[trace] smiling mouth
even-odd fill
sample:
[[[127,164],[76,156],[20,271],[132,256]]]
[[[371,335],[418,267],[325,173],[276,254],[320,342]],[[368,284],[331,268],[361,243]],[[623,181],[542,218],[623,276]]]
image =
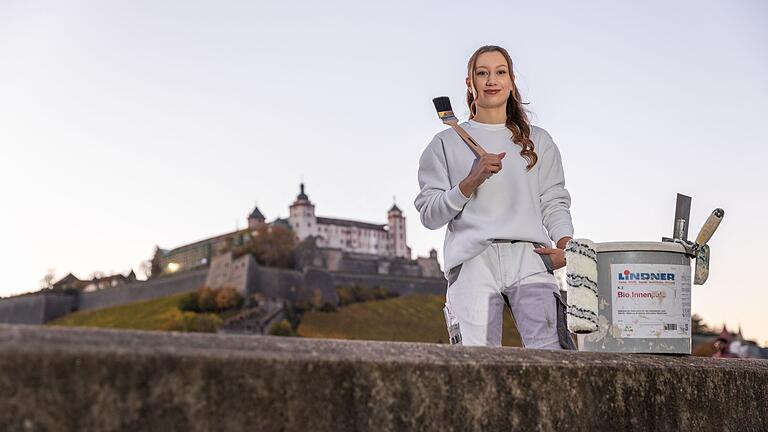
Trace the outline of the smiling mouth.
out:
[[[484,93],[490,95],[494,95],[500,92],[499,88],[494,90],[484,90]]]

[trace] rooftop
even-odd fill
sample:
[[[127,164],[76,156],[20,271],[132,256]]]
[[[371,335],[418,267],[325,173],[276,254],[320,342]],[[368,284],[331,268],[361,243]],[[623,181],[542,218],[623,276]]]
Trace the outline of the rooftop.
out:
[[[349,227],[353,227],[362,229],[366,229],[382,231],[389,231],[386,229],[386,225],[380,224],[376,224],[365,222],[351,220],[341,219],[322,217],[316,217],[317,224],[333,225]]]

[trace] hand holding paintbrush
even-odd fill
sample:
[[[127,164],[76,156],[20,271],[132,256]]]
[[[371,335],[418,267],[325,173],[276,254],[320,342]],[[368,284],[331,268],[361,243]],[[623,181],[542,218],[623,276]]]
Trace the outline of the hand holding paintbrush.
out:
[[[499,172],[502,168],[501,160],[505,157],[506,152],[496,154],[488,153],[458,124],[458,120],[453,113],[450,101],[448,97],[445,96],[432,99],[439,117],[445,124],[451,126],[475,154],[478,158],[475,162],[469,174],[459,185],[462,192],[465,196],[469,197],[480,185],[494,174]]]
[[[502,159],[506,156],[506,151],[498,154],[487,153],[476,160],[469,174],[465,179],[460,182],[459,187],[464,195],[468,197],[483,183],[494,174],[499,172],[502,168]]]

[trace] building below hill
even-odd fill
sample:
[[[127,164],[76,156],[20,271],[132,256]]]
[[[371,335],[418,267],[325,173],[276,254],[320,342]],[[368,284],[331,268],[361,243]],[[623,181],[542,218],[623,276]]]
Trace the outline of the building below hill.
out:
[[[246,243],[254,231],[263,225],[287,227],[293,231],[298,245],[312,239],[313,257],[303,262],[332,271],[349,271],[358,273],[393,274],[428,277],[443,277],[434,248],[428,257],[418,257],[413,261],[411,248],[407,245],[406,218],[396,204],[387,211],[387,223],[375,223],[319,216],[315,215],[315,205],[310,201],[302,182],[298,196],[289,207],[289,215],[287,219],[278,218],[268,223],[263,213],[256,206],[247,218],[247,228],[198,241],[167,250],[157,247],[152,262],[152,277],[210,266],[214,257]]]
[[[129,284],[138,281],[135,273],[132,269],[128,275],[116,274],[105,276],[95,276],[91,279],[82,280],[70,273],[63,277],[63,278],[52,284],[51,288],[55,291],[77,291],[90,292],[113,287],[125,284]]]

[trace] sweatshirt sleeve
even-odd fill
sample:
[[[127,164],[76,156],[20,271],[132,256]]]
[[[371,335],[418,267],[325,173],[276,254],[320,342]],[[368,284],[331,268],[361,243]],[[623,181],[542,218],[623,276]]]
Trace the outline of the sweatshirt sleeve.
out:
[[[542,222],[550,237],[555,243],[562,238],[568,236],[572,237],[574,231],[570,211],[571,198],[569,193],[565,188],[564,172],[560,153],[552,138],[547,132],[542,130],[541,151],[538,161],[541,165],[539,169],[540,201],[542,213]]]
[[[451,188],[448,173],[447,162],[440,137],[435,136],[422,154],[419,162],[418,177],[420,192],[417,196],[414,203],[416,208],[419,212],[422,224],[428,229],[435,230],[445,225],[461,211],[470,198],[464,196],[457,185]]]

